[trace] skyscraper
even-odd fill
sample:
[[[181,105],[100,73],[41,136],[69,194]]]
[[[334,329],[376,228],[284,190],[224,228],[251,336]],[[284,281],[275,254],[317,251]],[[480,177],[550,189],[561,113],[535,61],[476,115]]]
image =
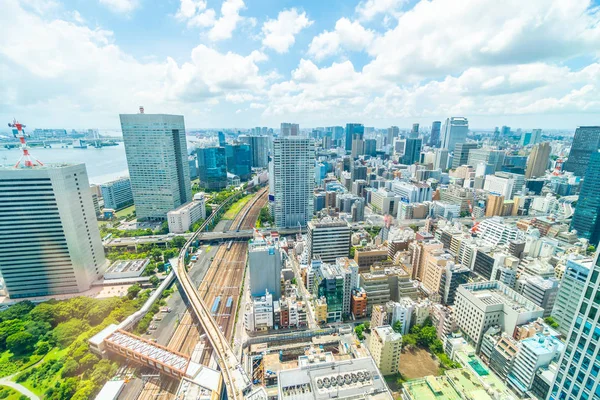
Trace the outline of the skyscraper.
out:
[[[549,142],[545,142],[535,145],[531,152],[527,161],[527,166],[525,174],[525,178],[528,179],[543,176],[548,166],[551,149]]]
[[[412,164],[419,161],[422,143],[422,139],[414,138],[407,138],[406,141],[406,145],[404,154],[401,159],[400,162],[407,165]]]
[[[250,146],[246,144],[229,144],[225,146],[225,151],[227,159],[227,168],[228,172],[239,176],[242,181],[245,181],[251,178],[252,156]]]
[[[461,117],[452,117],[447,119],[444,125],[442,133],[442,142],[441,147],[453,151],[457,143],[462,143],[466,142],[468,131],[468,122],[467,118]]]
[[[536,144],[541,142],[542,138],[542,130],[540,129],[533,129],[532,132],[531,141],[530,139],[530,144]]]
[[[266,168],[268,164],[269,143],[270,138],[268,136],[242,135],[239,139],[250,146],[252,157],[252,167],[259,168]]]
[[[419,123],[415,123],[412,125],[412,129],[411,132],[409,136],[411,138],[418,138],[419,134]]]
[[[89,290],[92,282],[101,277],[107,265],[98,227],[85,164],[69,165],[55,165],[38,166],[31,168],[0,168],[0,191],[3,200],[0,204],[0,271],[9,297],[14,298],[75,293]]]
[[[467,165],[470,151],[478,148],[477,143],[457,143],[453,149],[448,149],[448,151],[454,151],[454,156],[452,162],[452,168],[455,169],[462,165]],[[444,148],[444,146],[441,147]]]
[[[363,135],[359,133],[354,133],[352,139],[352,143],[351,154],[353,159],[357,159],[360,156],[365,154],[365,142],[363,138]]]
[[[376,156],[377,148],[377,140],[375,139],[365,139],[364,142],[364,154],[370,156],[374,157]]]
[[[563,166],[563,170],[571,172],[578,176],[582,176],[586,173],[586,169],[591,155],[600,149],[600,126],[581,126],[576,129],[568,159]]]
[[[309,138],[293,137],[275,138],[273,150],[273,178],[272,178],[274,202],[275,226],[280,227],[296,228],[298,225],[305,226],[312,217],[313,213],[314,164],[315,152],[314,143]]]
[[[199,180],[202,187],[209,190],[220,190],[227,187],[227,161],[225,149],[224,147],[212,147],[208,148],[199,148],[194,151],[197,155]]]
[[[387,140],[386,144],[391,145],[393,145],[394,139],[398,137],[399,135],[399,128],[396,126],[392,126],[387,129]]]
[[[146,114],[142,112],[138,114],[121,114],[120,118],[137,217],[142,220],[165,220],[168,211],[176,208],[192,199],[187,147],[184,122],[183,116],[162,114]]]
[[[577,230],[578,237],[588,239],[591,245],[598,245],[600,238],[600,153],[594,152],[591,156],[586,170],[577,205],[571,223],[571,229]]]
[[[598,310],[600,306],[600,261],[598,257],[600,253],[596,253],[594,264],[587,278],[583,291],[580,296],[578,310],[572,323],[566,340],[567,346],[559,361],[559,369],[548,397],[549,400],[563,400],[596,399],[600,398],[600,380],[598,376],[600,369],[600,347],[597,342],[600,338],[600,325],[598,325]]]
[[[218,137],[219,147],[224,147],[226,145],[226,141],[225,137],[224,132],[220,131],[218,133]]]
[[[280,136],[282,137],[295,136],[299,136],[300,132],[299,128],[299,124],[289,123],[281,123],[281,129]]]
[[[345,143],[344,147],[347,152],[352,151],[353,139],[355,134],[358,134],[362,141],[364,134],[364,128],[363,124],[354,123],[346,124],[345,137]]]
[[[431,134],[429,140],[429,145],[433,147],[435,147],[439,146],[440,136],[441,121],[435,121],[432,123]]]

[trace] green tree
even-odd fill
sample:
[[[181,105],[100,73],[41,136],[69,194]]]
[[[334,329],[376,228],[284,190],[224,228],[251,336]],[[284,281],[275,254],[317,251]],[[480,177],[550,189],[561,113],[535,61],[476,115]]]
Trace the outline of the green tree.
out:
[[[136,298],[142,289],[140,285],[137,283],[128,288],[127,293],[127,295],[129,299],[133,299]]]
[[[597,248],[593,245],[589,245],[587,248],[587,253],[595,253],[596,249]]]
[[[29,313],[30,318],[35,321],[45,322],[50,323],[53,327],[58,323],[56,320],[55,306],[54,303],[48,302],[38,304],[34,309],[32,309]]]
[[[149,278],[149,282],[154,286],[152,287],[156,287],[158,286],[160,282],[159,278],[154,275]]]
[[[78,319],[74,318],[66,322],[61,323],[54,329],[53,333],[58,343],[61,347],[65,347],[72,343],[80,334],[89,329],[89,325],[85,321]]]
[[[33,350],[35,344],[37,340],[33,335],[29,333],[24,331],[20,331],[11,335],[6,338],[6,346],[12,353],[17,355],[30,354]]]
[[[425,347],[427,347],[437,339],[437,336],[435,327],[431,326],[426,326],[421,329],[419,334],[417,337],[417,342],[420,346]]]
[[[359,340],[363,340],[364,339],[364,335],[363,333],[364,329],[364,325],[363,324],[359,324],[361,325],[356,326],[354,330]]]
[[[51,347],[49,343],[45,341],[41,341],[37,343],[37,347],[35,351],[35,354],[42,355],[46,354],[50,351]]]
[[[156,248],[154,248],[151,252],[150,254],[152,258],[156,261],[161,261],[162,259],[162,253],[160,249]]]
[[[171,244],[175,247],[180,249],[181,248],[182,248],[187,241],[188,240],[184,238],[186,237],[180,236],[176,236],[171,240]]]
[[[435,339],[429,346],[429,348],[430,352],[437,355],[443,353],[443,346],[442,342],[438,339]]]
[[[77,375],[79,368],[80,367],[78,362],[72,358],[68,358],[64,365],[62,370],[61,375],[62,378],[71,377]]]
[[[92,381],[96,383],[96,384],[100,384],[112,378],[117,371],[118,368],[116,364],[108,360],[104,359],[98,362],[95,367],[90,377]]]
[[[0,312],[0,321],[5,321],[10,320],[19,319],[28,314],[35,306],[31,301],[26,300],[15,304],[11,306],[7,309]]]
[[[79,362],[81,372],[82,371],[87,371],[92,370],[93,366],[99,361],[99,358],[95,355],[91,353],[87,353]]]
[[[408,226],[410,227],[409,228],[413,230],[415,233],[418,232],[419,228],[417,225],[413,224],[412,224]]]
[[[161,225],[159,229],[158,229],[156,233],[161,235],[168,234],[169,232],[168,221],[164,221]]]
[[[552,328],[558,328],[559,324],[558,323],[552,316],[549,316],[545,318],[544,317],[544,321]]]
[[[71,400],[86,400],[92,398],[92,393],[96,390],[96,386],[93,381],[87,380],[79,383],[77,390],[74,394]]]
[[[407,334],[402,337],[402,343],[403,347],[410,348],[412,348],[416,346],[416,339],[414,335],[412,334]]]
[[[398,333],[401,333],[402,329],[402,322],[398,320],[398,321],[395,322],[392,328],[393,328],[394,331]]]

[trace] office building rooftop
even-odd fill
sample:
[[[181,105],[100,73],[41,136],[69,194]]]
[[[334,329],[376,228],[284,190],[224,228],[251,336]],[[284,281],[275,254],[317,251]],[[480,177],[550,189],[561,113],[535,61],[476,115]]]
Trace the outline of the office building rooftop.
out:
[[[391,396],[384,381],[372,359],[368,357],[341,361],[333,361],[333,357],[326,354],[323,358],[315,356],[312,361],[307,358],[301,363],[299,368],[280,371],[278,384],[279,388],[279,398],[283,400],[317,400],[334,398],[341,399],[349,399],[364,398],[378,400],[392,400]]]
[[[519,294],[507,286],[497,281],[488,281],[486,282],[482,282],[462,285],[461,288],[471,292],[473,296],[486,305],[492,305],[503,304],[508,306],[518,312],[536,311],[541,308],[523,296]]]

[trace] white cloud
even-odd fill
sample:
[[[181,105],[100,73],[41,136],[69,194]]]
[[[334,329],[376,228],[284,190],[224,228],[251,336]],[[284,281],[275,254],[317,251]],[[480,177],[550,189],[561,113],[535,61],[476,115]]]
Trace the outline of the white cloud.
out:
[[[243,19],[239,14],[241,10],[245,8],[244,0],[224,0],[224,1],[221,7],[221,17],[217,19],[208,34],[208,37],[213,41],[217,41],[231,38],[233,32],[237,26]]]
[[[351,21],[346,18],[341,18],[336,23],[334,31],[325,31],[314,37],[309,46],[308,54],[317,60],[321,60],[327,57],[338,53],[343,49],[354,51],[360,51],[368,49],[376,36],[374,31],[365,28],[357,21]]]
[[[220,52],[205,45],[199,45],[192,50],[188,62],[178,63],[170,57],[163,61],[141,62],[127,54],[114,43],[112,32],[58,19],[46,21],[36,14],[26,11],[14,0],[6,0],[6,13],[0,14],[0,88],[4,95],[0,99],[0,113],[35,115],[41,120],[52,115],[60,115],[63,123],[90,120],[114,121],[120,112],[133,111],[140,104],[144,104],[147,110],[182,113],[195,110],[195,104],[221,98],[252,100],[264,92],[268,76],[264,77],[256,64],[266,60],[266,56],[258,50],[245,56],[231,52]],[[17,35],[13,26],[28,26]]]
[[[305,12],[299,13],[294,7],[293,9],[281,11],[278,15],[278,19],[269,19],[263,24],[262,31],[264,36],[262,42],[264,46],[272,49],[279,53],[286,53],[291,46],[295,43],[295,36],[303,30],[313,24],[313,21],[309,20]]]
[[[541,61],[561,61],[571,57],[600,51],[600,29],[598,10],[589,9],[590,0],[556,0],[551,3],[547,0],[508,0],[500,2],[493,0],[463,0],[457,1],[434,0],[418,2],[412,9],[398,16],[396,27],[377,38],[367,50],[374,59],[365,70],[393,81],[429,78],[436,78],[448,74],[458,74],[470,67],[505,64],[524,64]]]
[[[203,12],[206,8],[207,4],[206,0],[180,0],[180,6],[176,15],[177,18],[184,20],[190,19],[198,13]]]
[[[356,10],[357,13],[362,20],[371,20],[376,16],[380,14],[392,14],[396,12],[403,4],[407,2],[406,0],[363,0],[357,5]]]
[[[196,120],[195,126],[274,126],[284,119],[294,119],[309,127],[357,120],[377,126],[460,115],[473,119],[486,118],[493,127],[513,118],[529,119],[546,128],[554,120],[558,127],[595,123],[600,117],[600,11],[587,0],[507,0],[500,3],[490,0],[421,0],[413,9],[401,12],[377,11],[369,22],[357,12],[356,19],[340,18],[332,28],[313,38],[305,56],[292,71],[283,69],[278,56],[270,60],[263,50],[288,51],[298,38],[297,27],[279,23],[286,18],[269,19],[261,28],[262,50],[249,49],[241,54],[205,43],[190,49],[188,54],[171,53],[171,57],[133,57],[120,47],[112,32],[97,26],[50,0],[1,0],[0,25],[0,119],[23,118],[31,125],[57,125],[117,127],[119,112],[135,111],[141,103],[150,112],[181,113]],[[199,27],[206,38],[216,41],[235,35],[235,30],[254,21],[239,14],[246,7],[241,0],[226,0],[215,9],[203,0],[182,0],[176,18],[190,27]],[[348,57],[351,51],[363,52],[368,57]],[[334,55],[336,63],[322,61]],[[18,25],[28,29],[15,30]]]
[[[342,121],[347,118],[374,121],[387,121],[405,118],[438,118],[451,115],[483,116],[534,115],[565,113],[600,113],[600,98],[596,95],[600,89],[600,63],[593,64],[579,71],[544,63],[469,68],[457,77],[447,76],[440,80],[431,80],[426,83],[392,84],[378,76],[356,70],[350,61],[335,63],[328,67],[319,68],[309,60],[301,60],[290,80],[272,85],[269,91],[269,105],[263,113],[269,117],[305,119],[321,124],[333,120]]]
[[[136,9],[139,5],[139,0],[99,0],[99,2],[108,8],[113,12],[127,14],[131,12]]]
[[[243,0],[223,0],[221,6],[220,15],[217,19],[217,12],[212,8],[207,9],[207,4],[206,0],[180,0],[180,6],[176,14],[176,18],[187,23],[188,27],[210,28],[207,33],[207,37],[214,42],[231,38],[238,25],[245,21],[251,25],[255,24],[254,18],[247,18],[240,15],[240,11],[246,8],[245,4]]]

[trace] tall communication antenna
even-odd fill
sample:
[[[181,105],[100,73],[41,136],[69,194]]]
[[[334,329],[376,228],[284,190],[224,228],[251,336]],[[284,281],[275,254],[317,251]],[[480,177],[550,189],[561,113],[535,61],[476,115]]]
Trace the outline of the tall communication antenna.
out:
[[[27,168],[31,168],[37,165],[36,163],[41,166],[45,165],[44,164],[30,155],[28,148],[26,143],[24,130],[23,130],[26,126],[22,124],[15,119],[14,118],[12,124],[10,121],[8,124],[9,127],[13,128],[13,134],[17,139],[18,137],[21,144],[22,154],[19,160],[13,167],[18,168],[21,163]]]

